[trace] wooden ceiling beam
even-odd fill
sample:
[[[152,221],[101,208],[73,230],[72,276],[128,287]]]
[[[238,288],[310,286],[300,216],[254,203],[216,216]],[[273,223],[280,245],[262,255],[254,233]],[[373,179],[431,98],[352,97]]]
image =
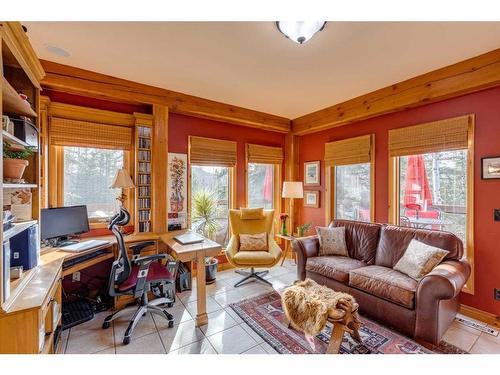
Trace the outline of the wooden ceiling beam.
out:
[[[385,114],[455,97],[500,85],[500,48],[475,57],[401,82],[300,117],[292,120],[292,132],[297,135],[302,135],[312,133],[378,116]]]
[[[152,86],[142,84],[98,73],[48,61],[40,60],[46,73],[45,77],[42,81],[42,86],[47,88],[72,94],[89,96],[109,100],[114,100],[152,105],[163,105],[168,107],[170,112],[183,114],[255,128],[285,133],[290,131],[290,120],[286,118],[202,98]]]

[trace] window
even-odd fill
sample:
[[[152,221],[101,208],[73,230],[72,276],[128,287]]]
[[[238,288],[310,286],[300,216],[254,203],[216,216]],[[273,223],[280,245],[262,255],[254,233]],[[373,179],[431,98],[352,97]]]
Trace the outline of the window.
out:
[[[473,264],[473,147],[474,117],[469,115],[429,123],[391,130],[389,134],[389,154],[391,158],[389,176],[390,221],[403,226],[452,232],[463,241],[465,257]],[[474,269],[463,291],[473,293]]]
[[[251,208],[263,207],[265,209],[273,209],[275,205],[274,200],[275,200],[274,183],[275,176],[274,175],[274,165],[270,164],[248,163],[247,191],[248,195],[248,202],[247,206]]]
[[[228,211],[231,207],[231,202],[232,168],[228,167],[210,166],[201,166],[193,165],[191,168],[191,228],[223,245],[227,244],[228,238]]]
[[[327,191],[326,192],[326,225],[333,219],[342,219],[372,222],[374,215],[373,203],[374,183],[374,135],[365,135],[357,137],[331,142],[325,144],[325,174]]]
[[[116,200],[117,190],[109,189],[117,170],[123,167],[124,163],[124,152],[120,150],[112,150],[95,148],[79,147],[63,147],[63,164],[64,168],[63,181],[63,205],[67,206],[76,205],[87,205],[89,218],[92,221],[98,221],[110,217],[116,209]]]
[[[444,230],[454,233],[465,243],[467,227],[466,223],[467,189],[467,151],[463,150],[448,151],[399,157],[399,224],[420,228]]]
[[[371,181],[371,167],[370,163],[355,164],[338,166],[335,167],[335,190],[334,197],[335,201],[334,206],[335,212],[334,217],[337,219],[343,219],[365,221],[370,221]]]

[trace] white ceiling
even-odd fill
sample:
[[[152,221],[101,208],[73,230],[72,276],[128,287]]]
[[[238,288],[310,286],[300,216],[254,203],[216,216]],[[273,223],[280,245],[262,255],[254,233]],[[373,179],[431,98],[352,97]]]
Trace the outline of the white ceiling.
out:
[[[426,22],[417,23],[363,22],[328,22],[325,29],[304,45],[298,45],[285,38],[271,22],[26,22],[29,36],[40,58],[113,76],[291,118],[300,116],[438,68],[463,60],[500,47],[500,22],[490,23],[470,22],[466,23]],[[70,53],[70,57],[62,57],[49,52],[47,46],[59,47]]]

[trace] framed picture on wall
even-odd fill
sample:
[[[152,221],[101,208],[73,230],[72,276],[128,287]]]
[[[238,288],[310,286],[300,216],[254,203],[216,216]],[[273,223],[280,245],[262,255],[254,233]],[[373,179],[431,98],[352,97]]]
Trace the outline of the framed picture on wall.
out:
[[[310,162],[305,162],[304,165],[304,186],[319,186],[320,184],[320,161],[312,161]]]
[[[500,156],[496,156],[498,157],[485,157],[481,159],[481,175],[482,179],[500,179]]]
[[[304,191],[304,206],[306,207],[319,208],[319,191]]]

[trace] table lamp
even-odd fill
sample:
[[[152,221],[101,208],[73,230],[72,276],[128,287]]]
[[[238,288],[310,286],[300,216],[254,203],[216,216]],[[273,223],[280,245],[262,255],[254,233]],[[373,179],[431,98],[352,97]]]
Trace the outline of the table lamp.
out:
[[[303,186],[302,182],[298,181],[284,181],[283,184],[282,194],[282,198],[285,198],[289,199],[289,207],[290,223],[291,235],[293,235],[294,221],[293,222],[294,217],[293,212],[293,199],[299,199],[303,198]]]
[[[117,196],[117,200],[120,201],[121,205],[123,206],[126,196],[123,191],[123,189],[135,188],[135,186],[127,170],[123,168],[122,168],[117,171],[117,172],[114,179],[112,185],[109,187],[112,188],[121,189],[121,192],[119,196]]]

